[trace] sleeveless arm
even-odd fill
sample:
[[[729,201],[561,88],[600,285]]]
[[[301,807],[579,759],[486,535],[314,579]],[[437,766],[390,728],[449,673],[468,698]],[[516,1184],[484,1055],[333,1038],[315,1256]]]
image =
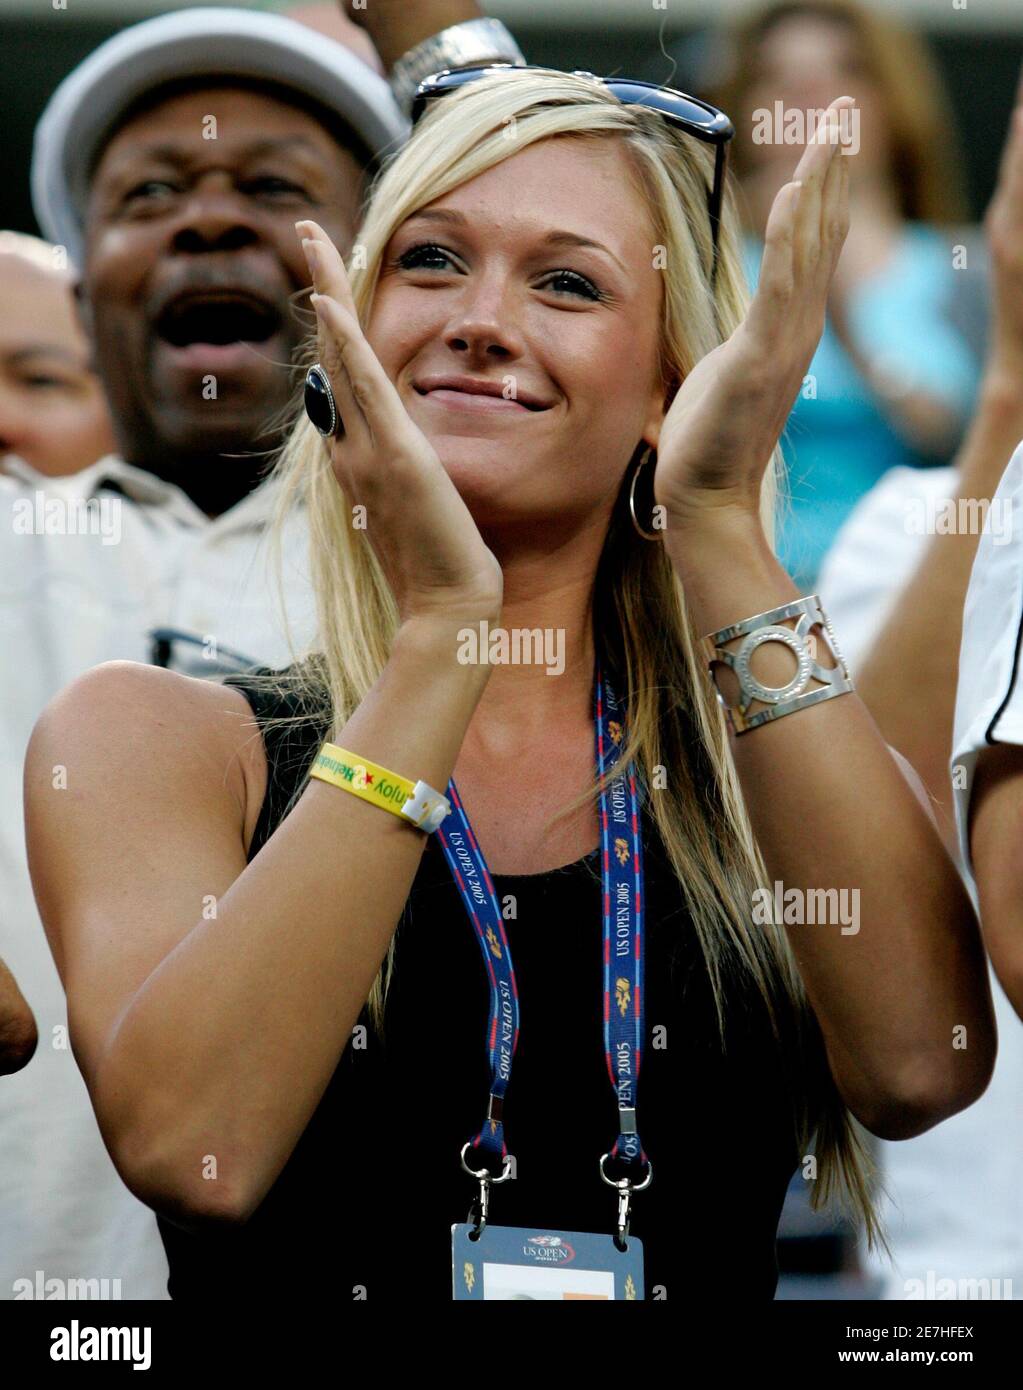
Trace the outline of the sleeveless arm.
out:
[[[249,865],[242,831],[252,809],[235,759],[245,738],[257,737],[242,693],[130,663],[108,663],[76,681],[47,708],[34,731],[26,763],[26,813],[30,866],[39,907],[67,993],[72,1042],[107,1146],[125,1182],[140,1198],[182,1226],[248,1219],[280,1173],[327,1087],[385,954],[418,867],[426,837],[408,823],[315,780]],[[401,633],[383,673],[338,738],[366,757],[444,787],[486,679],[486,668],[458,666],[451,637],[426,640]]]

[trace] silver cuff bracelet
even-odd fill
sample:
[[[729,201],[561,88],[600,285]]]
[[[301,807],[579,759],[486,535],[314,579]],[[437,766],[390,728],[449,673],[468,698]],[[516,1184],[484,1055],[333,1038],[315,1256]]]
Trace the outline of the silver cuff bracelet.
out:
[[[807,707],[852,691],[854,686],[829,620],[820,603],[818,595],[801,598],[722,629],[703,638],[701,643],[720,704],[730,728],[738,735]],[[797,665],[792,680],[780,687],[764,685],[753,676],[751,666],[753,653],[762,645],[773,642],[785,646],[794,654]],[[714,666],[719,663],[728,666],[736,675],[741,690],[738,706],[728,706],[714,678]],[[809,635],[811,628],[819,624],[824,631],[828,648],[837,665],[828,669],[816,661],[815,639]],[[726,650],[724,645],[739,637],[745,639],[735,651]],[[767,707],[753,715],[747,713],[755,700]],[[797,619],[794,628],[781,626],[785,619]],[[818,687],[807,689],[812,679],[821,683]]]

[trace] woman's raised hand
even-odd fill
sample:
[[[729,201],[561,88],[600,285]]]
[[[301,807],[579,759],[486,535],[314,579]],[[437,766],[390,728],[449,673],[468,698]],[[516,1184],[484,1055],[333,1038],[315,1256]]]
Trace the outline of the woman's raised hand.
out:
[[[312,220],[296,223],[314,283],[312,302],[317,315],[319,362],[329,378],[341,424],[337,437],[327,440],[333,471],[349,502],[366,506],[366,534],[391,586],[402,623],[421,618],[459,622],[499,616],[504,580],[497,558],[485,544],[468,509],[426,436],[410,418],[400,397],[362,331],[342,257],[324,231]]]
[[[746,318],[725,342],[701,359],[683,382],[662,424],[654,483],[656,501],[667,509],[667,527],[709,520],[716,515],[758,516],[761,481],[823,332],[830,282],[848,230],[848,160],[838,142],[841,109],[853,107],[853,99],[846,96],[831,103],[813,141],[806,146],[793,177],[777,194],[768,220],[760,279]]]

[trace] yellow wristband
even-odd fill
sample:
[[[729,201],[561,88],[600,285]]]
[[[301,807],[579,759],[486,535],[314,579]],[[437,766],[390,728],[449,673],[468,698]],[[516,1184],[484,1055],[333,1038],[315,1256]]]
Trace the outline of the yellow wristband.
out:
[[[327,741],[322,747],[310,769],[310,775],[347,791],[409,821],[428,833],[435,831],[452,809],[446,797],[422,781],[415,782],[347,751]]]

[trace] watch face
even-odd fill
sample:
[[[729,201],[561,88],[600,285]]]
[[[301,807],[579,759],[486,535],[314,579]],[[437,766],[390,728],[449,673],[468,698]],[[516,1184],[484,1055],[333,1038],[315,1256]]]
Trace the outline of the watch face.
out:
[[[525,64],[525,58],[511,34],[501,21],[490,18],[480,18],[455,25],[427,39],[407,53],[395,66],[393,74],[418,73],[418,82],[447,69],[475,64],[519,66]]]

